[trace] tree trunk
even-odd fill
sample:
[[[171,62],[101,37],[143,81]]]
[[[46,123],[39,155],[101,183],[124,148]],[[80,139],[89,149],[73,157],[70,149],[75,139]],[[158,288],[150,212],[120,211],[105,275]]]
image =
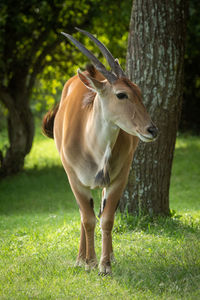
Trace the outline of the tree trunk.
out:
[[[9,94],[3,93],[5,94],[1,95],[4,100],[4,103],[8,109],[9,113],[8,118],[8,127],[9,147],[6,151],[5,155],[0,151],[0,178],[17,173],[23,169],[25,156],[30,152],[33,140],[34,134],[34,121],[32,113],[29,107],[29,101],[25,101],[21,102],[14,100]]]
[[[129,40],[127,56],[127,71],[129,78],[141,88],[143,95],[143,101],[153,120],[159,129],[160,134],[156,142],[147,144],[140,142],[137,151],[136,151],[127,186],[121,201],[120,208],[122,212],[126,210],[130,213],[156,215],[160,214],[165,215],[169,215],[169,191],[171,171],[174,150],[177,131],[181,112],[183,85],[183,69],[186,15],[186,1],[162,0],[134,0],[133,5],[130,26]]]

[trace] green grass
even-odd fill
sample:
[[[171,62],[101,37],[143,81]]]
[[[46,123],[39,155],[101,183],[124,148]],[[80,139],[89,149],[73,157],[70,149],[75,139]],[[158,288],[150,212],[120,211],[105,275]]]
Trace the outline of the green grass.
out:
[[[83,268],[74,267],[76,257],[78,249],[80,224],[78,208],[61,164],[53,141],[43,137],[37,132],[33,148],[26,160],[24,172],[12,178],[8,178],[0,183],[0,299],[164,299],[200,299],[199,285],[200,281],[200,169],[200,137],[181,136],[177,140],[171,183],[170,196],[170,208],[176,212],[172,218],[156,218],[153,222],[147,218],[139,220],[130,216],[122,217],[117,213],[113,234],[113,243],[117,262],[113,264],[113,277],[99,277],[97,269],[87,274]],[[99,259],[101,251],[101,234],[98,222],[96,230],[96,251]],[[99,193],[97,191],[95,209],[99,209]]]

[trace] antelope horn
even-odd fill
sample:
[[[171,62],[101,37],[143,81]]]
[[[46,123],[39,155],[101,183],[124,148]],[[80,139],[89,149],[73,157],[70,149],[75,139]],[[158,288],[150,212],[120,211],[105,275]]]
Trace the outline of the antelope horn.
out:
[[[97,70],[102,73],[107,80],[111,83],[115,82],[117,79],[117,77],[105,68],[105,67],[91,52],[87,49],[78,41],[70,35],[66,33],[62,32],[61,32],[64,36],[68,38],[71,42],[75,44],[75,46],[79,48],[79,50],[91,60],[94,64]]]
[[[86,31],[75,27],[75,29],[84,34],[88,36],[98,47],[108,62],[110,66],[112,71],[118,76],[116,77],[126,77],[126,76],[117,59],[117,61],[116,61],[109,50],[107,49],[105,45],[96,38],[93,35]]]

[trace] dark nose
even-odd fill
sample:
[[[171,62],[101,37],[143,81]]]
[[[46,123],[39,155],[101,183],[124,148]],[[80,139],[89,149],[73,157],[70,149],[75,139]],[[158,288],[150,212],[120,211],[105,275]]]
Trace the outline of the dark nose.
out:
[[[152,138],[156,138],[158,134],[158,129],[154,126],[150,126],[151,127],[148,127],[147,131],[154,137]]]

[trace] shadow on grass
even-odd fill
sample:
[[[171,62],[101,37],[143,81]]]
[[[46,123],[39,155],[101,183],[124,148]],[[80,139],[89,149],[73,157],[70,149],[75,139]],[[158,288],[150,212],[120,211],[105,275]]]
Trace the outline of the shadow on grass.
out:
[[[6,214],[4,215],[13,214],[38,213],[42,213],[47,212],[52,213],[56,211],[71,211],[75,209],[77,210],[77,205],[67,179],[67,177],[62,167],[56,166],[46,167],[41,169],[37,169],[26,170],[20,174],[13,177],[7,178],[0,182],[0,214]]]
[[[171,217],[162,217],[160,216],[152,218],[148,216],[140,217],[129,215],[125,215],[117,214],[117,215],[113,231],[115,233],[133,232],[133,237],[135,232],[143,232],[144,234],[158,236],[165,236],[176,239],[181,238],[187,235],[191,235],[195,234],[200,241],[200,223],[198,218],[193,218],[192,216],[186,215],[180,216],[182,215],[175,215]]]

